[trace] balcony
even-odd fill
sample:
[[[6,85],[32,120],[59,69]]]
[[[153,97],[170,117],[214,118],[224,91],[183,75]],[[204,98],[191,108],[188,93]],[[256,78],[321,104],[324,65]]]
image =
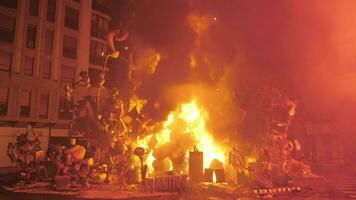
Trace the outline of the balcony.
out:
[[[92,8],[97,11],[101,12],[108,15],[110,14],[110,9],[108,5],[103,3],[100,3],[94,0],[92,3]]]
[[[73,20],[65,19],[65,27],[75,30],[78,30],[79,25],[79,21],[75,20]]]
[[[79,24],[79,10],[73,9],[75,8],[67,7],[65,9],[65,19],[64,23],[65,27],[72,28],[70,29],[78,30]]]
[[[94,37],[104,39],[106,38],[107,31],[103,30],[98,27],[97,27],[92,24],[91,32],[91,36]]]

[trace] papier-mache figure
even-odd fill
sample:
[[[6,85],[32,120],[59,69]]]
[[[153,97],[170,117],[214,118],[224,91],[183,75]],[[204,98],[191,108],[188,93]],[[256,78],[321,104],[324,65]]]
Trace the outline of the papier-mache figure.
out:
[[[144,163],[144,159],[145,155],[147,155],[148,150],[142,147],[136,147],[134,151],[134,154],[139,157],[141,166],[141,178],[144,183],[145,181],[148,168],[149,167],[145,164]]]
[[[70,177],[71,184],[73,185],[76,183],[80,184],[84,186],[88,186],[88,179],[90,170],[89,167],[93,165],[93,160],[92,158],[84,159],[85,153],[86,153],[86,149],[82,146],[77,144],[76,140],[75,138],[71,138],[71,146],[68,148],[64,150],[64,157],[65,159],[62,165],[60,165],[58,171],[57,170],[58,175],[65,175]]]
[[[244,159],[242,153],[238,151],[234,146],[232,151],[230,151],[229,156],[229,162],[234,168],[240,170],[238,171],[243,171],[245,168],[244,163]]]
[[[44,154],[40,146],[40,141],[35,132],[30,124],[27,124],[26,132],[21,134],[17,136],[16,143],[9,143],[7,152],[8,156],[12,162],[16,162],[18,170],[20,177],[27,181],[33,181],[44,178],[47,173],[44,164]]]
[[[261,154],[257,162],[259,167],[260,167],[261,170],[265,172],[265,173],[270,175],[270,174],[272,170],[272,165],[273,167],[271,155],[269,149],[264,149]]]
[[[70,155],[72,158],[74,162],[81,162],[84,158],[86,151],[86,150],[82,145],[78,145],[76,140],[75,138],[71,138],[70,142],[72,146],[64,150],[64,154],[66,155]]]
[[[127,148],[124,142],[123,138],[118,137],[117,141],[112,141],[111,146],[108,151],[109,153],[109,167],[108,172],[109,170],[108,179],[109,183],[117,183],[120,187],[124,188],[126,185],[126,173],[128,169],[126,152]]]
[[[245,165],[245,159],[242,153],[239,151],[234,147],[233,146],[233,150],[229,152],[229,164],[233,166],[234,169],[236,169],[237,175],[237,183],[241,183],[243,180],[245,175],[244,173],[246,168]]]
[[[262,151],[261,151],[258,159],[256,164],[257,164],[255,179],[255,182],[259,185],[263,186],[264,187],[271,187],[273,186],[272,177],[272,167],[274,166],[272,160],[270,149],[267,148]]]

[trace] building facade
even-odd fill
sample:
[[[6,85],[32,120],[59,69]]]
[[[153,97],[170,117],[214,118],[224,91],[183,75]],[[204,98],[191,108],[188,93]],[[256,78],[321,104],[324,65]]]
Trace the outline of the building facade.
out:
[[[105,39],[105,35],[109,29],[111,18],[109,12],[108,1],[102,0],[0,0],[0,156],[0,168],[15,166],[7,157],[7,147],[9,142],[15,142],[16,136],[25,131],[28,123],[30,123],[42,142],[42,147],[45,151],[52,137],[67,137],[68,122],[73,118],[73,113],[64,106],[64,86],[79,80],[79,72],[88,70],[93,87],[76,91],[75,99],[85,95],[96,95],[97,77],[102,68],[106,56],[109,52]]]

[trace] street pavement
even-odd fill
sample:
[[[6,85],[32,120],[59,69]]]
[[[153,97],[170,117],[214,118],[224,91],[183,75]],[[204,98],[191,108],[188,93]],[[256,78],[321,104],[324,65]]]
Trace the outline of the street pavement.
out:
[[[349,174],[345,174],[341,175],[337,175],[326,178],[330,183],[327,188],[321,190],[317,190],[309,188],[305,188],[300,192],[293,192],[288,194],[280,195],[274,195],[271,199],[278,200],[349,200],[356,199],[356,176]],[[26,194],[0,193],[0,200],[64,200],[68,199],[73,200],[73,196],[69,196],[65,197],[61,196],[50,196],[43,194],[32,195]],[[225,197],[218,195],[203,193],[183,193],[180,195],[178,195],[174,198],[168,198],[174,200],[213,200],[211,199],[222,200],[224,199],[229,200],[248,200],[259,199],[257,198],[248,198],[244,197],[238,198]],[[120,192],[116,192],[115,194],[109,195],[104,195],[98,194],[95,199],[99,200],[102,199],[110,199],[107,197],[114,196],[120,196]],[[125,200],[129,200],[133,199],[137,200],[137,198],[125,198]],[[165,200],[166,198],[162,197],[158,200]],[[146,199],[152,199],[151,197]]]
[[[334,184],[335,185],[335,189],[339,191],[344,194],[347,199],[356,199],[356,176],[354,175],[344,175],[341,177],[337,178]]]

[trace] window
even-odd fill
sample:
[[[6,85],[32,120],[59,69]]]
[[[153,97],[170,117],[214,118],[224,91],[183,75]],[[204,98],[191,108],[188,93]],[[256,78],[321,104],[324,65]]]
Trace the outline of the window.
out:
[[[51,75],[51,62],[46,60],[43,60],[42,64],[42,68],[41,75],[42,73],[42,78],[46,79],[50,79]]]
[[[48,30],[47,28],[45,35],[44,50],[44,52],[48,53],[52,53],[53,46],[54,32],[52,30]]]
[[[14,41],[15,27],[15,18],[10,17],[2,14],[0,14],[0,41],[11,43],[15,42]]]
[[[48,0],[47,9],[47,20],[51,22],[55,22],[56,6],[56,0]]]
[[[0,116],[5,116],[7,114],[8,100],[8,88],[6,87],[0,87]]]
[[[65,35],[63,39],[63,56],[69,58],[76,59],[77,55],[77,40],[76,38],[70,37]]]
[[[73,113],[71,107],[71,103],[67,101],[65,97],[63,96],[60,97],[59,110],[59,119],[70,120],[73,118]]]
[[[3,51],[0,51],[0,71],[7,71],[9,72],[11,68],[12,53],[7,52]]]
[[[65,27],[67,27],[73,29],[78,30],[79,24],[79,11],[73,8],[67,7],[65,9]]]
[[[92,41],[91,40],[90,47],[90,53],[89,57],[90,63],[99,65],[103,65],[105,60],[106,55],[108,55],[109,51],[109,50],[106,44],[96,42]]]
[[[22,90],[20,94],[20,116],[23,117],[29,117],[30,115],[31,96],[31,92],[27,90]]]
[[[109,20],[106,19],[97,15],[92,15],[91,28],[91,34],[92,36],[101,38],[105,38],[106,34],[108,31],[109,24]]]
[[[29,48],[34,49],[36,44],[36,26],[31,24],[30,23],[27,27],[27,32],[26,47]]]
[[[66,83],[74,83],[75,81],[75,68],[74,66],[62,65],[62,67],[61,80]]]
[[[33,57],[25,57],[24,64],[24,75],[28,75],[31,76],[33,75],[34,59]]]
[[[92,3],[92,8],[95,10],[108,14],[109,12],[109,5],[107,0],[93,0]]]
[[[89,68],[88,73],[90,80],[91,86],[95,87],[99,87],[99,76],[102,71],[102,70],[97,69],[93,68]]]
[[[47,93],[42,93],[40,96],[40,100],[39,104],[40,102],[39,109],[39,118],[42,119],[46,119],[48,118],[48,114],[49,100],[49,94]]]
[[[10,8],[17,9],[17,2],[19,1],[15,0],[0,0],[0,5]]]
[[[38,16],[39,6],[39,0],[30,0],[29,3],[29,15],[36,16]]]

